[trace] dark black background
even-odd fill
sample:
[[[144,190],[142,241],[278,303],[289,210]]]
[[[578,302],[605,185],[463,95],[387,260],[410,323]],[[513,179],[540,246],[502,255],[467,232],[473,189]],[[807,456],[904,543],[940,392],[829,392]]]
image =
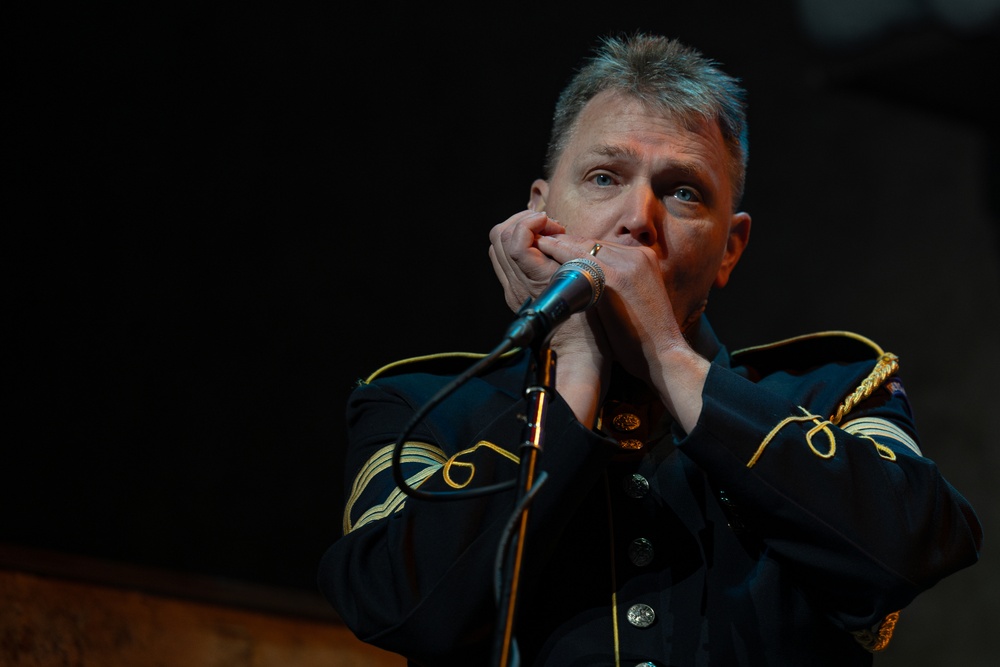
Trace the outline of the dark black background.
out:
[[[341,529],[345,399],[354,380],[399,357],[448,350],[484,351],[495,345],[510,319],[487,257],[489,228],[526,205],[530,180],[539,175],[552,105],[570,70],[603,33],[644,29],[680,37],[718,60],[750,89],[751,164],[745,207],[755,215],[754,239],[731,287],[715,297],[708,313],[731,348],[827,327],[896,334],[876,289],[843,289],[872,268],[884,275],[905,256],[918,226],[947,238],[948,226],[929,212],[925,221],[888,219],[863,204],[885,187],[870,136],[891,131],[887,115],[973,135],[977,152],[964,169],[987,195],[970,206],[988,221],[986,237],[966,241],[987,253],[986,290],[995,304],[997,192],[995,24],[957,25],[926,11],[831,37],[811,25],[799,4],[726,2],[630,10],[616,5],[572,12],[534,5],[487,6],[471,15],[433,7],[336,9],[329,3],[100,4],[34,12],[17,24],[11,123],[6,132],[15,173],[8,184],[14,209],[7,275],[14,315],[8,322],[8,440],[0,476],[0,541],[313,592],[316,562]],[[890,341],[890,349],[941,349],[941,332],[930,326]],[[892,192],[920,198],[909,178],[896,171]],[[856,245],[881,248],[877,262],[850,258]],[[930,149],[919,135],[904,145],[917,156]],[[979,478],[956,464],[954,475],[974,488]],[[941,187],[933,203],[957,194],[946,178]]]

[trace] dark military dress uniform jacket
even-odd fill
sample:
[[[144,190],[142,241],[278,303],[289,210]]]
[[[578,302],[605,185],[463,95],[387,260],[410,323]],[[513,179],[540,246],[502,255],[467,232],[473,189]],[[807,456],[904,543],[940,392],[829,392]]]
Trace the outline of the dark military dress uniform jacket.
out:
[[[971,507],[921,452],[910,408],[897,373],[898,360],[865,338],[844,332],[825,332],[729,354],[703,320],[695,348],[713,362],[703,392],[703,410],[696,428],[687,434],[654,409],[642,389],[619,381],[612,385],[597,430],[582,426],[558,395],[549,404],[537,469],[546,475],[531,505],[520,577],[512,652],[524,666],[623,666],[870,665],[915,596],[978,558],[982,529]],[[445,360],[425,359],[395,367],[359,384],[348,401],[347,497],[343,537],[333,543],[320,563],[319,586],[350,629],[364,641],[407,656],[411,664],[431,667],[492,665],[497,624],[497,547],[513,511],[514,491],[443,502],[408,497],[396,487],[391,466],[393,445],[415,412],[452,379]],[[412,430],[401,456],[404,479],[422,491],[453,491],[516,479],[524,434],[526,351],[497,363],[459,388]]]

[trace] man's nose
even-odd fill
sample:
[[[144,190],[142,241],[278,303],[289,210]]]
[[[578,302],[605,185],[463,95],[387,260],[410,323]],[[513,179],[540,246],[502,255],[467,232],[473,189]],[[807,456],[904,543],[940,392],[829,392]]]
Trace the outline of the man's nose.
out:
[[[628,235],[639,241],[644,245],[650,245],[656,242],[658,225],[664,214],[664,206],[654,189],[648,185],[640,185],[632,188],[625,200],[624,204],[626,208],[623,212],[623,227],[619,233]]]

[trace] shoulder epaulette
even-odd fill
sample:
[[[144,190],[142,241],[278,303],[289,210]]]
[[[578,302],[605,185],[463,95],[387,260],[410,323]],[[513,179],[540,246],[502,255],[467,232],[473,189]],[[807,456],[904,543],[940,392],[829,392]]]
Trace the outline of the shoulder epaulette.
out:
[[[419,356],[401,359],[390,363],[383,366],[365,378],[357,380],[356,385],[360,386],[371,382],[378,378],[402,373],[423,372],[441,375],[454,375],[465,371],[471,363],[486,357],[486,353],[458,352],[447,352]],[[515,348],[503,354],[500,358],[506,358],[520,351],[520,348]]]
[[[859,402],[869,396],[899,369],[899,360],[893,353],[887,352],[868,338],[855,333],[844,331],[824,331],[791,338],[769,344],[738,350],[731,355],[734,364],[745,366],[758,376],[762,377],[779,370],[794,371],[808,369],[825,362],[852,362],[873,360],[872,370],[852,394],[848,395],[830,418],[833,424],[839,424],[843,417]]]
[[[734,364],[749,367],[763,376],[778,370],[804,370],[828,361],[850,362],[877,359],[885,354],[884,350],[873,341],[859,334],[847,331],[834,330],[806,334],[766,344],[741,349],[733,352],[731,356]]]

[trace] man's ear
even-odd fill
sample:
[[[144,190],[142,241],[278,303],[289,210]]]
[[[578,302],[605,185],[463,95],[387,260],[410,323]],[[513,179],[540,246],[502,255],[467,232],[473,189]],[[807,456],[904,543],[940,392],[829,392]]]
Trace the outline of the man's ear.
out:
[[[727,284],[731,274],[745,249],[749,239],[751,224],[751,218],[749,214],[744,212],[736,212],[732,217],[726,246],[722,261],[714,281],[714,287],[721,288]]]
[[[529,200],[528,208],[533,211],[539,212],[545,210],[546,203],[549,190],[549,185],[547,181],[543,179],[536,179],[532,184]]]

